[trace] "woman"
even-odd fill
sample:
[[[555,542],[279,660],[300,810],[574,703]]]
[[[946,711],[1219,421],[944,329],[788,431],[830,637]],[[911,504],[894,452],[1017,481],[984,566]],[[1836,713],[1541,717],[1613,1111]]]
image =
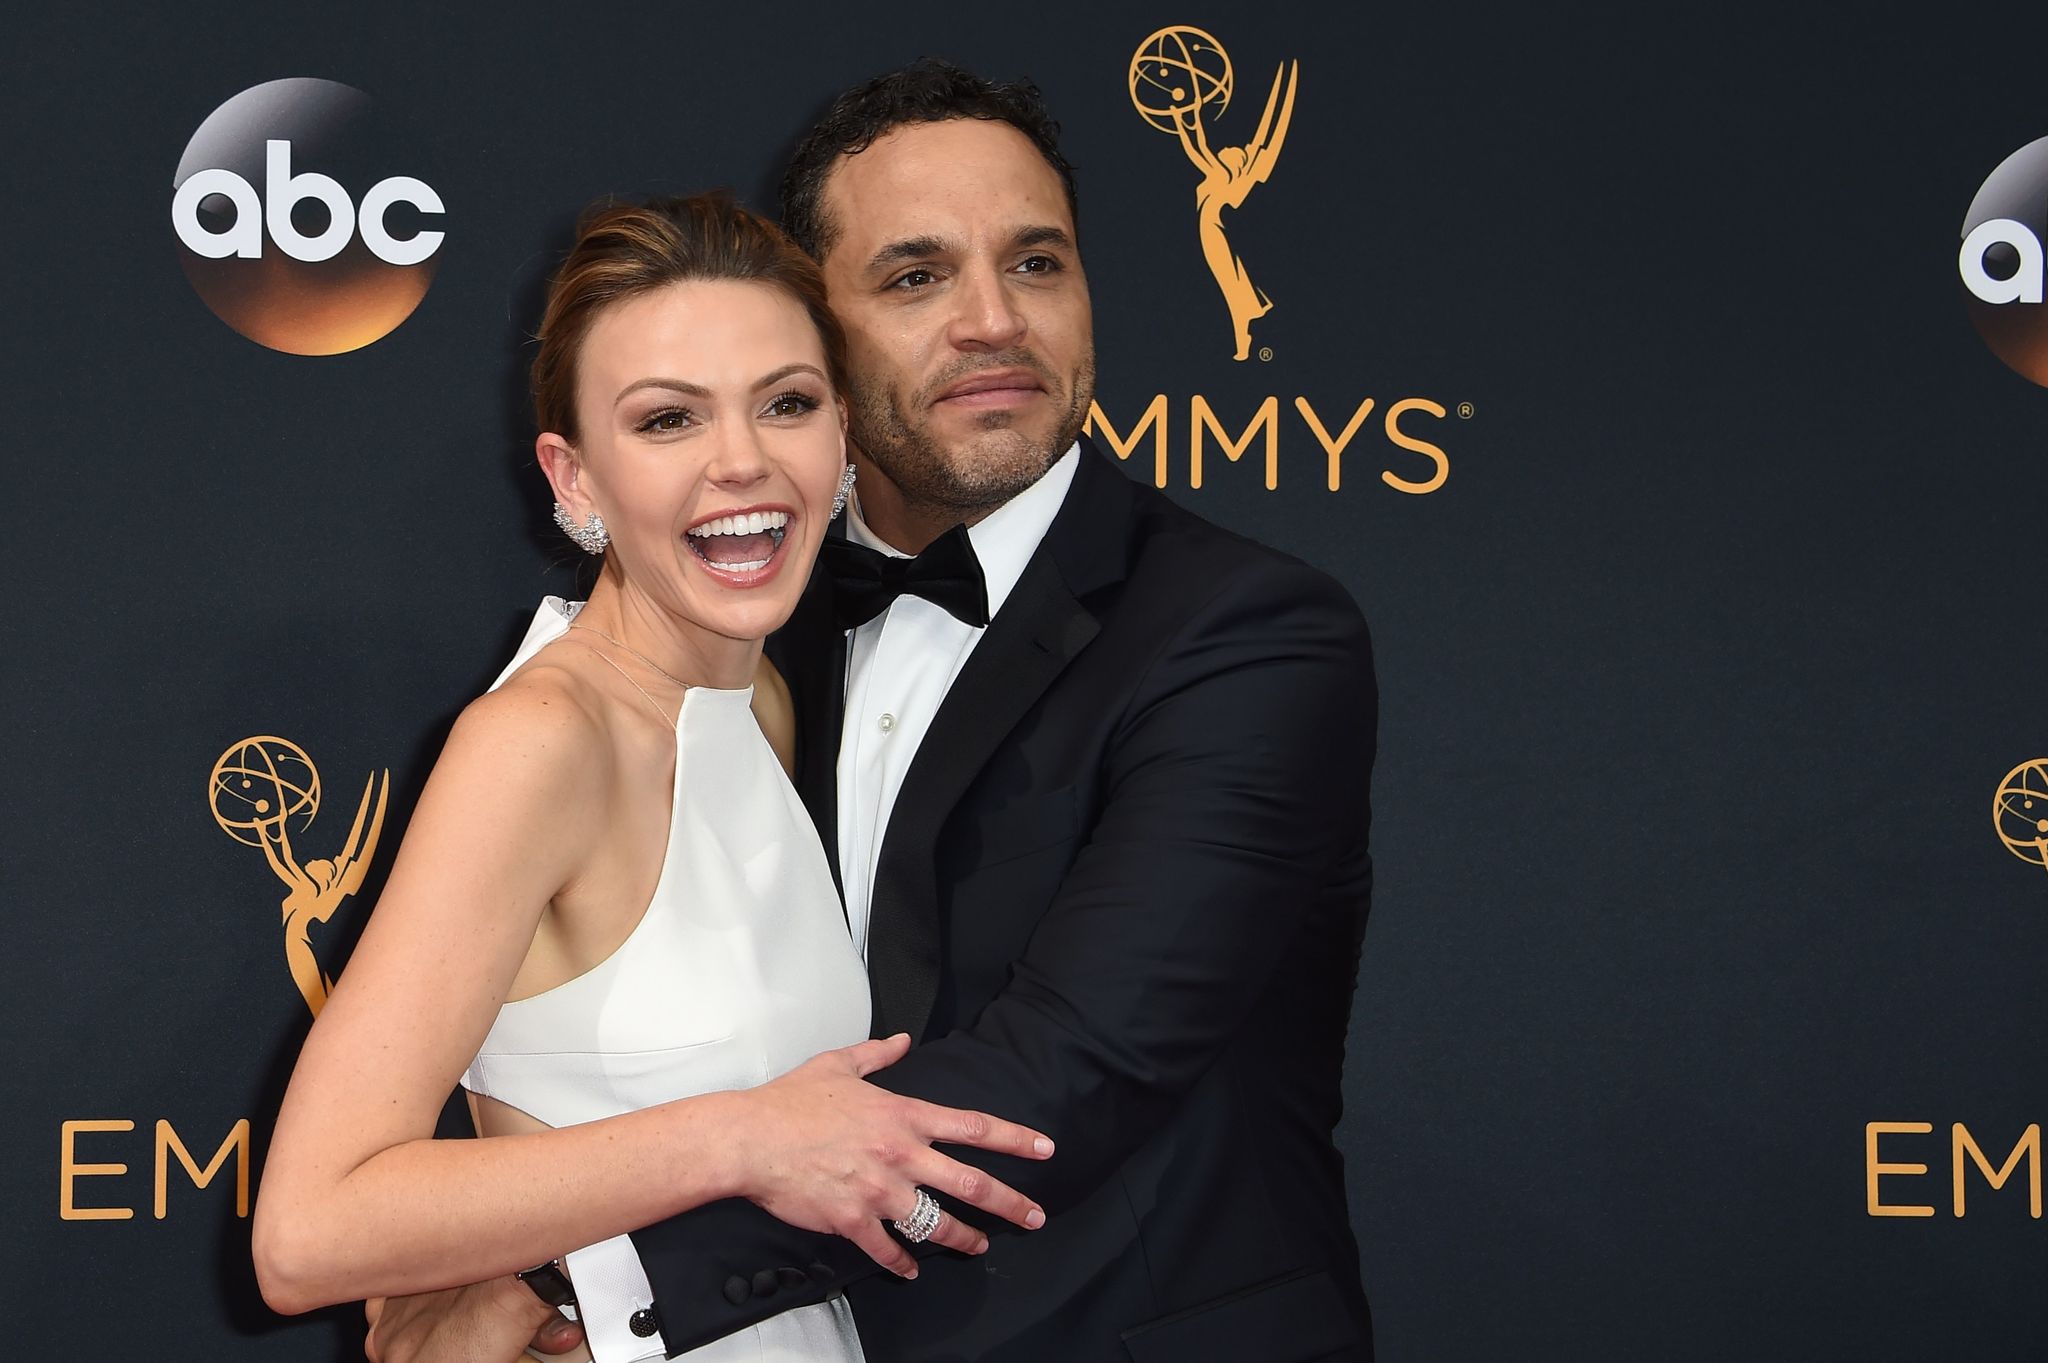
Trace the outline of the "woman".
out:
[[[1031,1157],[1051,1153],[1039,1134],[989,1118],[985,1135],[963,1141],[963,1114],[887,1094],[858,1079],[902,1055],[908,1038],[866,1042],[869,998],[817,838],[785,775],[793,727],[787,694],[761,656],[761,640],[792,612],[844,483],[843,340],[814,265],[767,224],[717,198],[593,209],[552,286],[533,370],[540,463],[557,495],[557,521],[604,564],[586,605],[545,604],[505,676],[460,716],[422,796],[374,917],[304,1047],[277,1125],[253,1230],[265,1299],[282,1311],[476,1282],[533,1266],[705,1202],[744,1195],[792,1225],[843,1234],[909,1277],[916,1269],[881,1225],[923,1206],[920,1185],[958,1190],[963,1167],[928,1147],[935,1138]],[[850,1315],[837,1299],[782,1315],[701,1352],[752,1358],[858,1359]],[[431,1140],[437,1111],[459,1075],[471,1092],[481,1140]],[[1044,1218],[1023,1196],[997,1184],[969,1201],[1028,1227]],[[971,1254],[987,1246],[973,1228],[943,1217],[929,1238]]]

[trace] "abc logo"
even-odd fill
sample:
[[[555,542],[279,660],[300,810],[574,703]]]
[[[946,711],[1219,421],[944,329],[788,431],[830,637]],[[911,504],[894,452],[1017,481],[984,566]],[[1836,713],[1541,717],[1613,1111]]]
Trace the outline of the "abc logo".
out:
[[[175,176],[171,216],[185,272],[204,303],[236,332],[271,349],[299,355],[331,355],[362,348],[394,330],[418,307],[432,280],[444,206],[439,194],[423,180],[401,173],[411,152],[377,126],[368,96],[348,86],[315,78],[271,80],[232,97],[209,116],[188,143]]]
[[[1975,195],[1964,224],[1959,269],[1971,318],[1986,343],[2009,367],[2034,382],[2048,387],[2048,306],[2044,294],[2044,241],[2048,241],[2048,136],[2020,148],[1997,167]]]

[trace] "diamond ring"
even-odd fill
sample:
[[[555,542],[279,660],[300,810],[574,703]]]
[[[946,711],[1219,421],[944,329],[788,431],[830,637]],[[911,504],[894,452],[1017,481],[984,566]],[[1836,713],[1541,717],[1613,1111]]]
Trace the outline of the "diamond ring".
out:
[[[921,1187],[917,1191],[917,1199],[915,1207],[905,1218],[892,1221],[892,1226],[905,1240],[913,1244],[924,1243],[939,1225],[942,1214],[939,1204],[929,1191]]]

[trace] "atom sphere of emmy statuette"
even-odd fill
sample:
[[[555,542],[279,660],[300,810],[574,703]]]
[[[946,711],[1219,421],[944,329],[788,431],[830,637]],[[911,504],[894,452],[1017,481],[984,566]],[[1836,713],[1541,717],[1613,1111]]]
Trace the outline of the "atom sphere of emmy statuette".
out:
[[[218,827],[241,844],[261,849],[271,869],[288,891],[281,905],[287,966],[310,1010],[317,1017],[334,984],[319,965],[311,944],[310,925],[328,921],[342,902],[360,888],[376,849],[388,802],[389,770],[369,777],[348,838],[335,858],[300,861],[292,846],[293,823],[303,834],[320,810],[321,778],[309,755],[299,745],[273,735],[243,739],[222,753],[209,774],[209,804]]]
[[[2023,861],[2048,869],[2048,757],[2020,764],[2007,774],[1994,797],[1993,818],[1995,831],[2007,850]]]
[[[1231,246],[1221,217],[1225,209],[1240,209],[1254,186],[1268,180],[1290,126],[1298,85],[1298,62],[1289,61],[1277,69],[1263,115],[1251,140],[1243,146],[1211,146],[1205,125],[1226,111],[1234,92],[1234,72],[1228,53],[1210,33],[1192,26],[1175,26],[1159,30],[1141,43],[1131,59],[1128,75],[1131,100],[1140,116],[1155,130],[1175,135],[1182,149],[1202,177],[1196,188],[1198,231],[1202,252],[1231,315],[1237,361],[1247,360],[1251,350],[1251,323],[1273,310],[1273,300],[1252,283],[1244,263]]]

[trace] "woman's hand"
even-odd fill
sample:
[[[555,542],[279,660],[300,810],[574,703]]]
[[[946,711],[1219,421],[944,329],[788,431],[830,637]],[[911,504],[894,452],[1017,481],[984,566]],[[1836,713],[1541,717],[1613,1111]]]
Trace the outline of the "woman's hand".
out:
[[[885,1268],[908,1279],[917,1276],[915,1259],[881,1224],[911,1215],[920,1186],[941,1192],[1030,1230],[1044,1224],[1044,1212],[1034,1202],[991,1176],[930,1148],[936,1140],[1035,1160],[1050,1157],[1054,1144],[1039,1132],[982,1113],[949,1108],[890,1093],[866,1082],[864,1077],[900,1059],[910,1047],[907,1033],[824,1052],[774,1081],[745,1092],[739,1133],[740,1193],[789,1225],[848,1238]],[[929,1240],[970,1255],[988,1248],[985,1234],[944,1214]]]
[[[368,1332],[363,1351],[370,1363],[519,1363],[528,1344],[541,1354],[561,1355],[577,1349],[584,1341],[581,1327],[565,1319],[523,1283],[509,1275],[478,1284],[392,1299],[374,1298],[364,1303]]]

